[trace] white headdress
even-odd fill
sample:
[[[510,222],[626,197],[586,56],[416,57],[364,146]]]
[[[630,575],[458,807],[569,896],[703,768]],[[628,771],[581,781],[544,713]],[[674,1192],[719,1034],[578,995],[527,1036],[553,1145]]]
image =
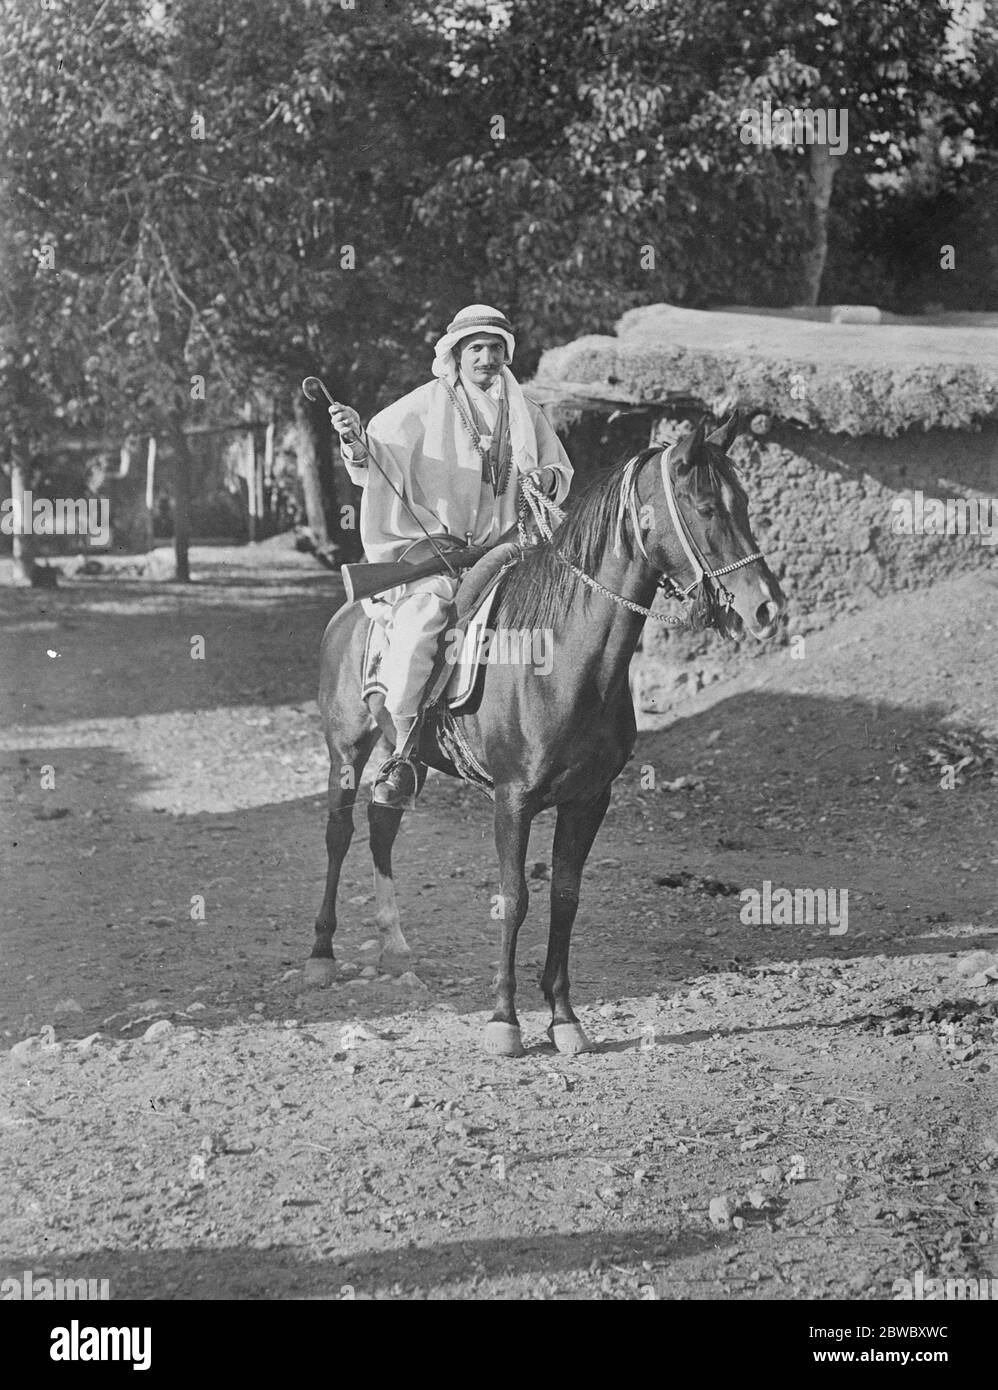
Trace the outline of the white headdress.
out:
[[[473,304],[462,309],[448,326],[446,331],[436,343],[432,372],[437,377],[453,376],[456,372],[453,350],[461,340],[479,333],[491,333],[504,339],[507,350],[507,361],[512,361],[515,345],[513,327],[501,312],[489,305]]]
[[[461,309],[436,344],[432,369],[434,377],[449,378],[455,385],[459,369],[452,350],[464,339],[479,333],[492,334],[503,338],[507,349],[507,362],[512,360],[515,344],[513,326],[503,314],[490,305],[474,304]],[[502,373],[509,409],[510,439],[514,463],[520,472],[528,472],[537,467],[537,443],[534,429],[521,388],[508,366],[503,366]]]

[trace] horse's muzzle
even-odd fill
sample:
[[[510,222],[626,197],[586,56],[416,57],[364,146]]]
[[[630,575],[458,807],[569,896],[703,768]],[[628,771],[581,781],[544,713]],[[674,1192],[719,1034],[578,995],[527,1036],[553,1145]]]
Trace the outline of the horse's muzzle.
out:
[[[768,600],[758,606],[748,629],[757,640],[768,640],[776,634],[783,605],[780,601]]]

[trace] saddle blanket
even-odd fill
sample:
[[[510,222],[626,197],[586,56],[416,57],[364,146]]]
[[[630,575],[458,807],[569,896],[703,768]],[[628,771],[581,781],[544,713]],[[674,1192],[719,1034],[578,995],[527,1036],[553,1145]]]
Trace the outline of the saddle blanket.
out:
[[[454,712],[467,705],[475,691],[483,650],[491,643],[491,634],[488,627],[489,619],[498,590],[494,586],[481,605],[469,620],[460,649],[455,651],[456,641],[444,634],[444,659],[454,667],[438,704]],[[362,698],[366,700],[374,693],[386,694],[386,687],[380,679],[380,669],[387,651],[387,639],[385,625],[372,619],[368,625],[363,662]]]

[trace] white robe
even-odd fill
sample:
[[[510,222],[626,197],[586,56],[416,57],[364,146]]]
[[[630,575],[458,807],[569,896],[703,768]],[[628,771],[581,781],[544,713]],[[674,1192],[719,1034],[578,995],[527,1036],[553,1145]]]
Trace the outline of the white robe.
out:
[[[557,476],[556,503],[566,498],[574,470],[555,432],[540,407],[524,396],[528,419],[533,435],[517,459],[516,441],[508,486],[497,499],[482,478],[482,460],[441,379],[434,379],[374,416],[366,430],[366,443],[373,458],[400,491],[432,537],[449,535],[462,542],[487,545],[515,524],[519,472],[549,466]],[[361,541],[370,562],[397,561],[415,540],[425,540],[419,528],[403,508],[375,466],[345,446],[342,458],[353,481],[364,488],[360,522]],[[487,424],[494,424],[499,407],[472,385],[471,396]],[[494,412],[491,420],[487,418],[490,405]]]
[[[513,455],[507,487],[497,498],[483,476],[482,460],[440,377],[375,415],[367,428],[364,443],[383,473],[357,448],[341,446],[343,461],[352,480],[364,488],[359,525],[365,554],[370,562],[427,559],[432,553],[425,537],[385,481],[387,475],[434,539],[450,536],[464,544],[491,545],[517,522],[518,476],[535,468],[551,467],[558,481],[553,500],[565,500],[574,470],[556,434],[540,407],[517,391],[517,420],[509,420]],[[389,649],[380,671],[387,687],[386,707],[396,721],[416,715],[450,612],[458,582],[446,573],[400,586],[362,603],[367,613],[385,625]],[[505,371],[488,393],[470,384],[468,393],[487,428],[494,428],[499,414],[499,391],[508,390]]]

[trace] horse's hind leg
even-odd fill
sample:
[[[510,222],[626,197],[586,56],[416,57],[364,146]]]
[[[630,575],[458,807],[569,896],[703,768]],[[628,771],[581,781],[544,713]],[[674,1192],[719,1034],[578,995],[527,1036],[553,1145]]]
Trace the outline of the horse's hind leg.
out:
[[[348,745],[330,747],[330,767],[328,787],[328,812],[325,836],[327,856],[327,873],[323,900],[316,919],[314,944],[305,968],[304,983],[309,987],[324,987],[337,978],[332,942],[336,927],[336,899],[342,865],[351,842],[354,828],[353,810],[363,769],[379,737],[378,728],[369,728]]]
[[[552,857],[551,913],[547,955],[541,982],[542,991],[552,1011],[552,1022],[548,1030],[551,1040],[560,1052],[574,1054],[591,1050],[591,1046],[571,1006],[568,966],[572,930],[578,907],[580,883],[585,862],[605,815],[610,798],[609,786],[595,801],[584,804],[564,804],[558,807]]]

